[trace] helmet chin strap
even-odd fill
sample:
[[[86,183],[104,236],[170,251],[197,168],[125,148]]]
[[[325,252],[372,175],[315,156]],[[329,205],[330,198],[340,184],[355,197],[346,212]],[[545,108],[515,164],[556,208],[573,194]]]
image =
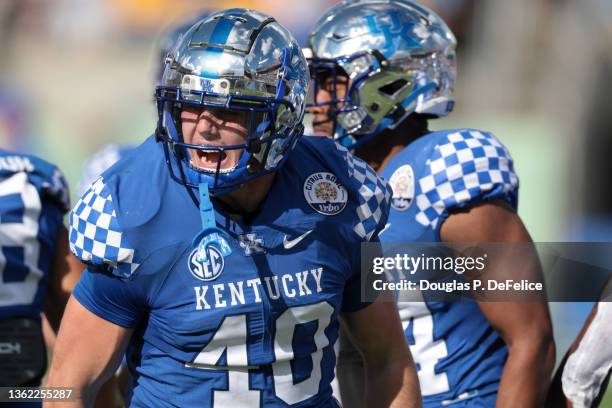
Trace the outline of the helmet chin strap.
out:
[[[227,256],[231,255],[232,251],[228,243],[229,237],[226,232],[216,226],[213,206],[210,199],[209,189],[207,183],[199,183],[199,206],[202,225],[202,229],[194,238],[192,242],[192,247],[198,249],[197,254],[197,260],[205,263],[208,259],[208,248],[213,245],[223,256]]]

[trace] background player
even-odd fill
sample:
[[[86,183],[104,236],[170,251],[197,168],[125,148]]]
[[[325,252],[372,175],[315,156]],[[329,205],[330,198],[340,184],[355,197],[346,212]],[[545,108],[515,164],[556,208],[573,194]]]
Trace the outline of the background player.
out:
[[[327,138],[300,139],[308,74],[300,49],[289,33],[272,18],[254,11],[234,9],[217,13],[191,27],[168,60],[162,86],[157,90],[159,117],[157,134],[102,175],[83,196],[71,216],[71,248],[89,266],[71,299],[60,331],[49,384],[78,387],[86,403],[95,393],[98,383],[112,372],[128,342],[128,364],[133,376],[131,406],[302,406],[337,407],[329,386],[335,363],[333,349],[341,311],[368,360],[368,395],[370,406],[419,406],[418,383],[394,304],[386,303],[364,304],[359,300],[359,242],[373,240],[385,221],[391,191],[361,160],[354,160]],[[96,329],[96,337],[83,341],[81,333]]]
[[[314,130],[318,135],[333,135],[339,142],[352,149],[390,183],[394,192],[389,220],[380,238],[384,242],[496,242],[523,243],[532,241],[516,212],[518,183],[509,153],[492,134],[472,129],[458,129],[430,133],[427,120],[449,114],[454,104],[452,96],[455,77],[455,38],[444,22],[433,12],[413,2],[394,0],[388,1],[346,1],[332,8],[320,18],[309,39],[315,83],[316,106],[312,109]],[[548,309],[544,302],[425,302],[400,304],[400,313],[417,366],[425,406],[508,406],[535,407],[543,404],[554,360],[554,346]],[[338,371],[343,401],[352,407],[360,404],[352,396],[360,387],[360,375],[348,361],[348,367],[340,362]],[[539,264],[535,259],[531,266],[538,274]]]
[[[83,265],[69,252],[67,229],[63,223],[63,215],[69,210],[68,189],[64,176],[55,166],[35,156],[12,152],[0,149],[0,336],[2,347],[0,355],[0,387],[38,386],[46,370],[47,353],[44,345],[41,324],[41,315],[43,311],[53,330],[57,330],[67,300],[83,269]]]

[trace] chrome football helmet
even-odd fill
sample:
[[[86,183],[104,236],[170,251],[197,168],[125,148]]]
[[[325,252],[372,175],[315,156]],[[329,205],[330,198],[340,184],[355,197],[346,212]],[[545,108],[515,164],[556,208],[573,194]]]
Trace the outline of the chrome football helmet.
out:
[[[452,32],[441,18],[429,9],[409,0],[347,0],[334,6],[319,19],[309,37],[308,43],[309,59],[313,86],[312,93],[314,100],[309,106],[330,106],[330,114],[333,121],[333,137],[348,148],[354,148],[366,142],[388,128],[393,129],[413,112],[434,117],[446,116],[453,108],[454,101],[452,96],[456,74],[455,54],[456,40]],[[318,101],[316,96],[321,86],[331,88],[329,101]],[[347,84],[345,95],[339,95],[337,89],[339,83]]]
[[[222,195],[235,189],[250,179],[275,171],[281,166],[303,132],[302,120],[305,110],[305,100],[309,79],[307,63],[298,44],[291,34],[273,18],[256,11],[244,9],[229,9],[214,13],[194,24],[179,40],[167,56],[161,84],[156,90],[158,117],[156,137],[163,142],[171,175],[176,180],[194,188],[206,183],[212,195]],[[225,146],[203,146],[184,143],[181,133],[180,113],[184,107],[217,108],[247,112],[248,136],[245,144]],[[188,149],[218,153],[216,169],[203,169],[191,163]],[[236,168],[220,169],[225,151],[244,149]],[[172,161],[172,155],[179,159]]]
[[[163,32],[157,43],[157,47],[159,58],[157,65],[157,70],[155,79],[157,83],[162,79],[165,68],[165,64],[166,56],[173,50],[176,43],[180,40],[182,35],[197,22],[203,20],[209,15],[213,13],[213,9],[206,9],[204,10],[200,10],[196,16],[189,16],[186,20],[181,20],[173,24]]]

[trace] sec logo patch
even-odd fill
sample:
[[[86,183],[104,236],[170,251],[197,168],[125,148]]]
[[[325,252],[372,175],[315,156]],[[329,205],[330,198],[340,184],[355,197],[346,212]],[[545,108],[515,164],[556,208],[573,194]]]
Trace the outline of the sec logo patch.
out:
[[[222,273],[224,266],[224,258],[220,251],[212,245],[205,246],[206,256],[205,261],[199,252],[199,248],[194,249],[191,253],[188,260],[188,267],[193,276],[202,281],[210,281],[215,279]]]
[[[392,175],[389,181],[389,183],[393,191],[393,194],[391,204],[393,208],[399,211],[404,211],[410,208],[414,199],[415,191],[415,179],[413,170],[410,165],[403,165],[396,170]]]
[[[303,189],[305,198],[311,208],[323,215],[335,215],[341,212],[346,206],[348,199],[348,195],[347,191],[339,182],[337,178],[334,174],[326,172],[319,172],[310,175],[305,181]]]

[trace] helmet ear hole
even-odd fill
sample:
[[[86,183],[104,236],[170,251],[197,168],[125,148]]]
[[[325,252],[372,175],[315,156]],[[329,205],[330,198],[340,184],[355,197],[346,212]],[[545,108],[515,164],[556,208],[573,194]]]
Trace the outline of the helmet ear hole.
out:
[[[401,78],[394,81],[379,88],[379,92],[380,92],[388,96],[392,97],[397,94],[402,92],[406,87],[410,85],[410,82],[406,79]]]

